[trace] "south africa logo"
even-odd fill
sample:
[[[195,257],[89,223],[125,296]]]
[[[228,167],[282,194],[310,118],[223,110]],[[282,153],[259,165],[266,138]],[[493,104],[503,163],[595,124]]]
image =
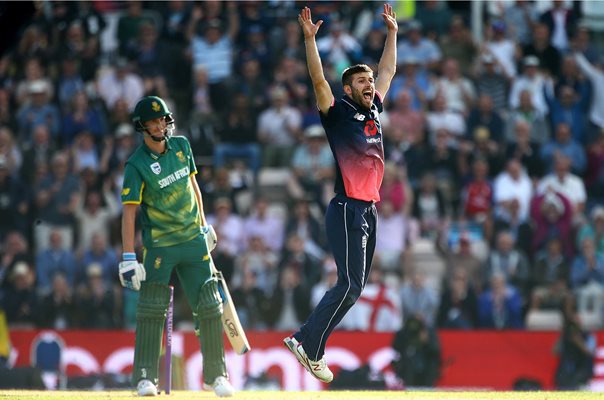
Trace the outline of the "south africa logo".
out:
[[[151,105],[152,110],[155,112],[159,112],[161,110],[161,106],[155,101],[153,101]]]

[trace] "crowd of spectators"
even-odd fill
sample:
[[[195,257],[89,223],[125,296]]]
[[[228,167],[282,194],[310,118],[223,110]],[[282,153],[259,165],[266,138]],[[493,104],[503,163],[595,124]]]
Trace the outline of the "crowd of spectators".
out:
[[[296,18],[301,5],[296,2],[172,2],[43,2],[13,48],[0,57],[0,299],[10,324],[62,328],[131,328],[135,322],[136,293],[120,287],[116,276],[120,247],[120,192],[124,163],[142,139],[134,132],[129,115],[140,96],[154,94],[166,99],[175,116],[177,133],[188,136],[196,156],[206,212],[220,239],[213,258],[228,278],[243,324],[248,328],[293,330],[303,321],[322,294],[338,277],[327,247],[321,215],[333,190],[335,166],[320,122],[306,68],[303,39]],[[534,309],[572,310],[584,291],[604,293],[604,63],[579,10],[556,0],[545,11],[528,1],[507,2],[495,10],[484,10],[484,37],[477,41],[468,27],[470,11],[467,2],[399,2],[398,68],[382,116],[386,162],[375,263],[363,297],[342,323],[342,329],[397,331],[408,318],[419,319],[430,328],[475,329],[523,329],[527,313]],[[385,36],[377,2],[310,2],[314,16],[325,21],[316,43],[335,96],[341,96],[340,74],[349,64],[366,63],[376,70]],[[420,261],[413,260],[415,244],[433,242],[432,254],[438,254],[446,268],[435,286]],[[262,192],[260,177],[267,171],[286,172],[283,184]],[[176,320],[186,322],[184,297],[177,292]],[[485,244],[483,253],[474,251],[479,243]]]

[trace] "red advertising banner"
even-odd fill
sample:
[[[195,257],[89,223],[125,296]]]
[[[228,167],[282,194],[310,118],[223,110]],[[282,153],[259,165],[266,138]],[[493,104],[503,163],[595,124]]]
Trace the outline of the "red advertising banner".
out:
[[[545,389],[552,389],[554,374],[558,360],[553,349],[559,336],[558,332],[509,331],[505,332],[485,331],[464,332],[458,331],[440,331],[439,335],[442,351],[442,375],[437,386],[444,388],[483,388],[510,390],[520,377],[539,381]],[[47,331],[13,330],[11,336],[13,351],[10,361],[16,366],[31,365],[31,350],[35,340],[45,336],[54,336],[64,343],[62,361],[68,375],[103,373],[129,373],[132,367],[134,336],[133,332],[123,331]],[[286,334],[278,332],[250,332],[249,337],[253,350],[243,356],[238,356],[227,346],[227,364],[232,384],[240,389],[248,376],[256,376],[266,371],[269,375],[279,377],[284,390],[322,390],[322,385],[305,372],[295,359],[281,343]],[[376,371],[388,371],[394,354],[390,346],[393,336],[387,333],[338,332],[331,336],[327,346],[326,359],[336,375],[340,368],[353,369],[367,363]],[[182,357],[186,384],[192,390],[201,390],[202,374],[202,360],[197,339],[193,333],[177,331],[173,336],[173,354]],[[592,389],[604,392],[604,332],[598,332],[597,337],[598,346]]]

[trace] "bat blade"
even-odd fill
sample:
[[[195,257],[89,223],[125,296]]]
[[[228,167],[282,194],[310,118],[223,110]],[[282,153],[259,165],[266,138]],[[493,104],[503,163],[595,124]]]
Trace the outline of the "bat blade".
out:
[[[214,268],[214,274],[217,278],[219,282],[219,290],[223,300],[223,307],[222,322],[224,331],[233,349],[237,354],[242,355],[251,350],[251,347],[244,330],[241,324],[227,285],[222,273]]]

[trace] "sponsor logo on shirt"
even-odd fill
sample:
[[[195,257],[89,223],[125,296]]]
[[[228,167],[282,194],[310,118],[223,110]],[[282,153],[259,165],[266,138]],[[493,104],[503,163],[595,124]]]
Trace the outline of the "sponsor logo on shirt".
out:
[[[161,165],[157,162],[156,162],[152,164],[151,163],[150,167],[153,173],[157,175],[161,173]]]
[[[376,125],[374,120],[369,120],[365,122],[364,133],[366,137],[366,142],[371,144],[372,143],[380,143],[382,138],[377,136],[378,132],[378,129]]]
[[[160,187],[162,189],[183,178],[189,176],[189,167],[187,166],[159,180],[158,183]]]

